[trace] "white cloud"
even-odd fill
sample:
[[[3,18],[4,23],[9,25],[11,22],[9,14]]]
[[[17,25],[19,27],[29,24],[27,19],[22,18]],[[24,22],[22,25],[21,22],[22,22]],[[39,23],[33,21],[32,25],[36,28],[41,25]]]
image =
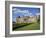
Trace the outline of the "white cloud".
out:
[[[40,15],[40,13],[36,13],[36,15]]]
[[[28,16],[31,16],[32,14],[33,13],[28,13]]]
[[[13,10],[15,14],[16,13],[21,13],[25,15],[23,16],[32,16],[32,13],[27,10],[21,10],[16,8],[16,9]]]
[[[11,10],[15,11],[18,9],[15,8]]]
[[[18,13],[29,13],[29,11],[27,10],[22,10],[15,8],[13,9],[14,13],[20,12]]]
[[[16,12],[25,13],[29,13],[29,11],[27,10],[19,10]]]
[[[26,13],[28,14],[24,14],[24,16],[32,16],[32,13]]]

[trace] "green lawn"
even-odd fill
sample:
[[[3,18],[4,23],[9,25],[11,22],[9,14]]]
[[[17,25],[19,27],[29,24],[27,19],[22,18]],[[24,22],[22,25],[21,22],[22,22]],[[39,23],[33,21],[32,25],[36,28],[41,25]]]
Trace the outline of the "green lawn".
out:
[[[17,27],[13,27],[15,31],[19,31],[26,30],[40,30],[40,24],[38,23],[24,23],[20,24],[16,24]]]

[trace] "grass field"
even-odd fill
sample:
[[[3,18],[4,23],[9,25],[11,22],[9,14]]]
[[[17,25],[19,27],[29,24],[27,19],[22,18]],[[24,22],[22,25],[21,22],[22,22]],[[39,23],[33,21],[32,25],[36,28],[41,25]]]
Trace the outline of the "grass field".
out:
[[[17,31],[28,30],[40,30],[40,23],[22,23],[20,24],[13,24],[13,31]]]

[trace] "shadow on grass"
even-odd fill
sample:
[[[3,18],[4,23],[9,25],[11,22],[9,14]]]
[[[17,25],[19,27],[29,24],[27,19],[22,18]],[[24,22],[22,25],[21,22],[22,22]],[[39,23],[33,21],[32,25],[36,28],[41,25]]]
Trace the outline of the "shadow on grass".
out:
[[[12,24],[16,26],[13,27],[13,30],[24,27],[28,25],[34,24],[32,23],[26,23],[24,24]]]

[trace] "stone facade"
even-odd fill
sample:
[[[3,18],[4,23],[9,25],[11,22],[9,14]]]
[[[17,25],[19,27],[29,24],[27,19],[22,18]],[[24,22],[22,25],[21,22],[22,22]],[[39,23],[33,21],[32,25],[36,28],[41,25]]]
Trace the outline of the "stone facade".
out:
[[[23,17],[17,17],[16,19],[16,23],[28,23],[37,22],[37,21],[39,17],[40,16],[25,16]]]

